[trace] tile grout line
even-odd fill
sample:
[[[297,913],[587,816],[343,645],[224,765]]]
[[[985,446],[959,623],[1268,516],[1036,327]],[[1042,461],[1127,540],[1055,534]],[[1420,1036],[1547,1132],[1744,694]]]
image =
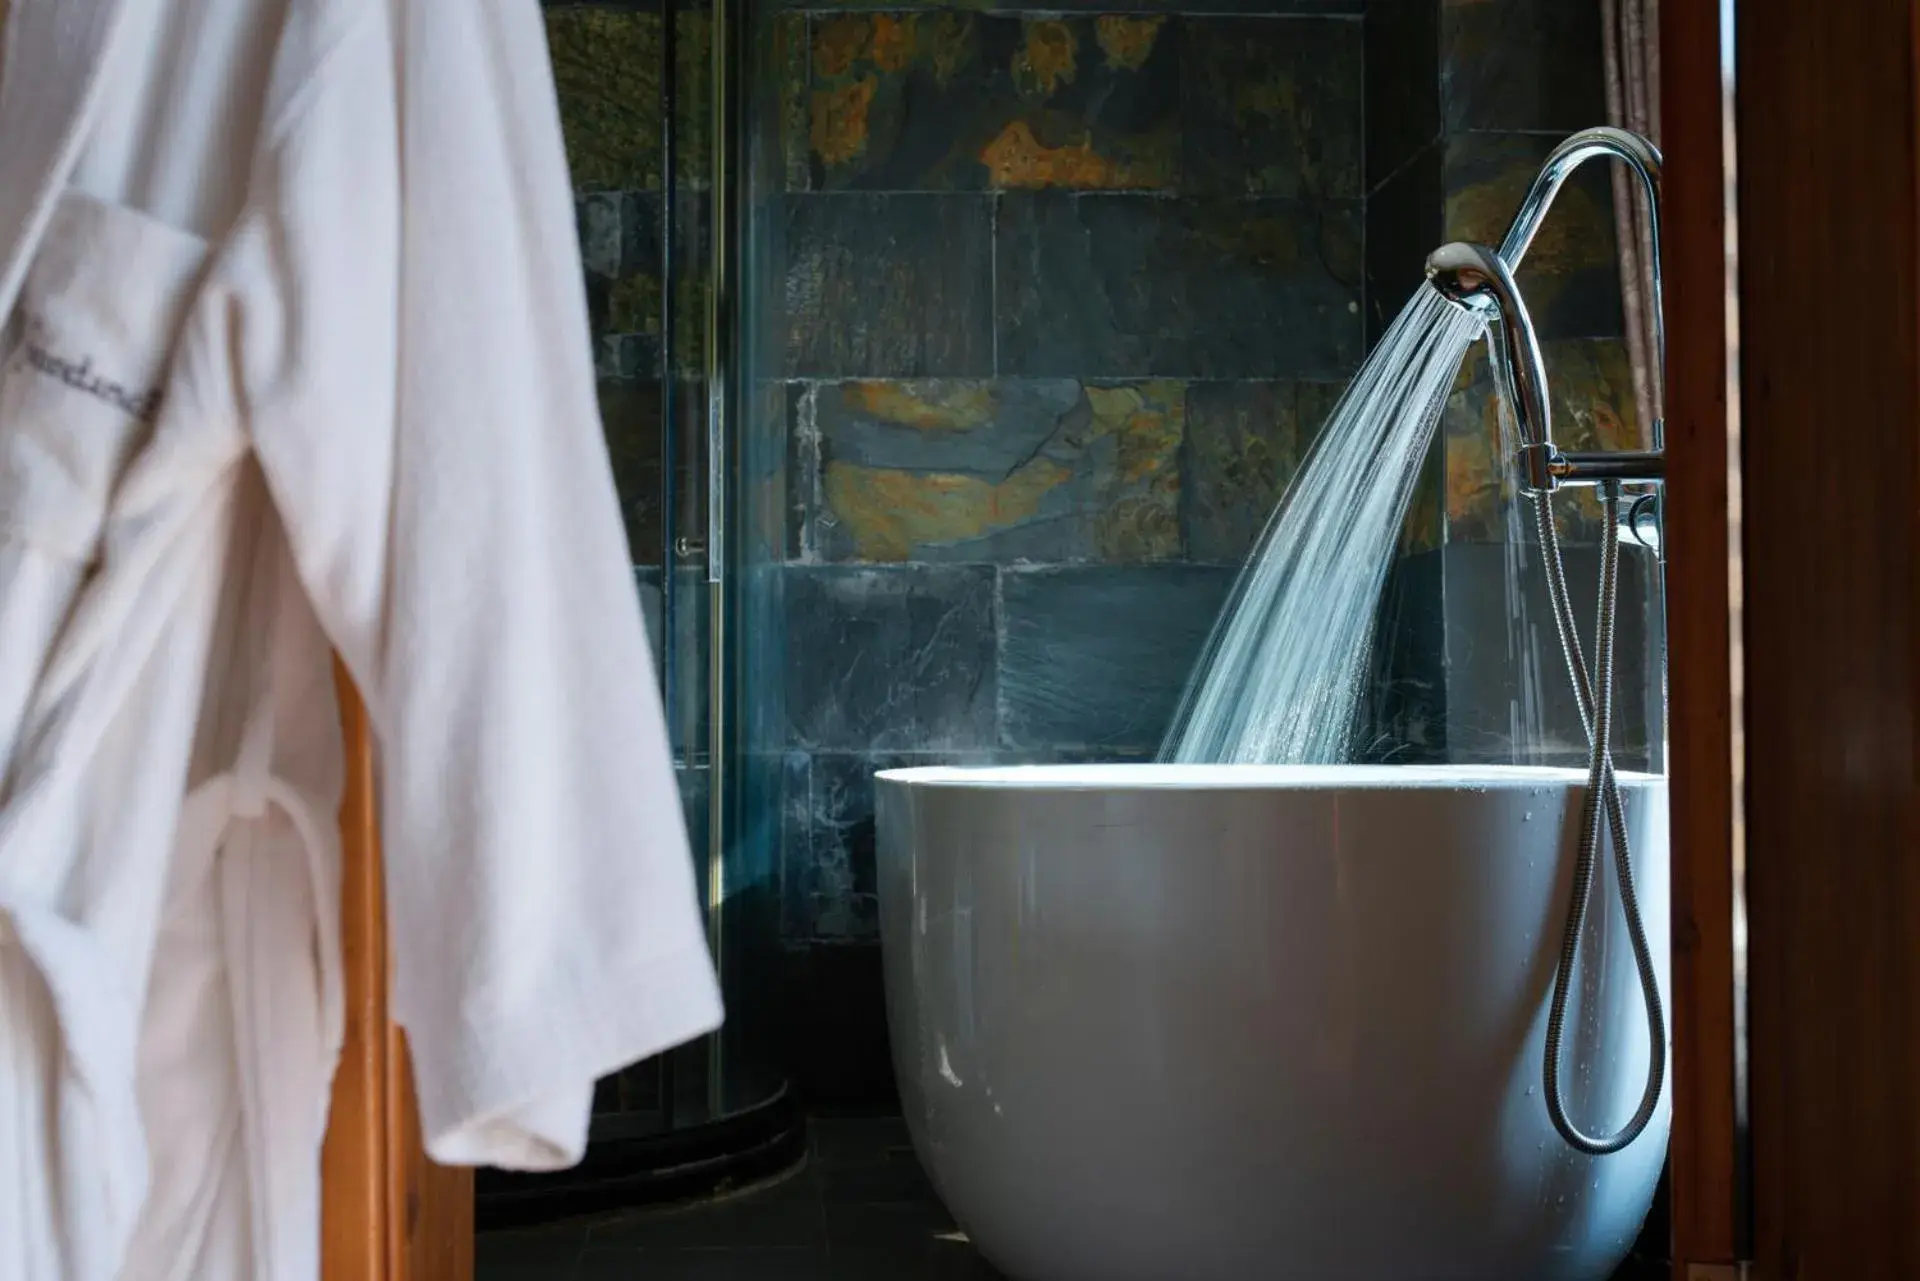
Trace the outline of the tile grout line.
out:
[[[1001,376],[1000,345],[1001,318],[999,293],[1000,287],[998,264],[998,234],[1001,209],[1001,191],[990,191],[989,210],[989,249],[990,253],[989,312],[992,372],[995,379]]]
[[[1076,6],[1038,5],[1023,7],[998,6],[965,11],[976,16],[1030,19],[1068,19],[1106,16],[1238,19],[1266,22],[1325,22],[1355,24],[1365,21],[1364,11],[1316,12],[1312,11],[1276,12],[1247,9],[1218,9],[1204,8],[1170,11],[1164,8],[1122,4]],[[926,8],[903,2],[853,7],[823,7],[811,6],[790,10],[808,18],[886,15],[919,15],[927,12]]]
[[[1369,85],[1366,30],[1364,16],[1360,36],[1359,79],[1359,120],[1357,134],[1360,154],[1359,163],[1359,180],[1360,266],[1358,287],[1360,324],[1360,348],[1363,362],[1369,350],[1370,314],[1368,307],[1368,285],[1370,276],[1369,241],[1369,206],[1371,198],[1366,179],[1366,160],[1369,114]]]

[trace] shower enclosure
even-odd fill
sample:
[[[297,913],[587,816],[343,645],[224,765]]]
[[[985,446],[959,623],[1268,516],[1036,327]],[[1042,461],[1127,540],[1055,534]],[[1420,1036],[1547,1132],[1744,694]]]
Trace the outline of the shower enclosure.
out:
[[[574,191],[604,425],[662,691],[682,800],[729,1017],[722,1031],[603,1079],[596,1088],[587,1156],[577,1170],[539,1177],[484,1170],[478,1180],[478,1219],[483,1228],[647,1202],[684,1199],[778,1174],[803,1158],[805,1127],[768,1030],[777,936],[774,870],[760,843],[737,830],[732,795],[724,557],[728,449],[721,441],[732,391],[725,298],[733,249],[727,177],[733,162],[729,102],[736,89],[728,10],[705,0],[653,0],[647,3],[546,3],[546,25]]]

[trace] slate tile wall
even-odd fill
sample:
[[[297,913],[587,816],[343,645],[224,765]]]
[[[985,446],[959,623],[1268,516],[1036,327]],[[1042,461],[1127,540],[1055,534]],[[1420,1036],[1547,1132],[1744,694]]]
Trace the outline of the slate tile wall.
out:
[[[780,563],[782,720],[755,746],[783,789],[784,930],[800,950],[873,941],[872,771],[898,763],[1150,758],[1242,560],[1366,347],[1362,28],[1358,0],[1232,2],[1191,14],[1178,4],[945,6],[840,4],[792,10],[767,21],[777,93],[777,186],[759,205],[777,250],[766,297],[778,311],[756,400],[756,432],[770,438],[754,483],[781,525],[767,550]]]

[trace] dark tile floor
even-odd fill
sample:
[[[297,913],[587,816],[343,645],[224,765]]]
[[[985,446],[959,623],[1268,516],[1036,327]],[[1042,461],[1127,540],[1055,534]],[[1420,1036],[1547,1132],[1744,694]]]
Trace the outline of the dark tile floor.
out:
[[[524,1231],[484,1233],[477,1240],[477,1281],[1003,1281],[983,1262],[943,1210],[914,1156],[903,1123],[896,1118],[815,1118],[812,1122],[808,1165],[782,1182],[697,1208],[641,1212]],[[1649,1281],[1667,1276],[1664,1264],[1634,1258],[1616,1274],[1614,1281]]]
[[[645,1212],[524,1231],[484,1233],[477,1240],[477,1281],[1000,1281],[999,1275],[981,1261],[940,1205],[912,1152],[903,1124],[896,1118],[833,1118],[812,1121],[810,1159],[802,1170],[778,1184],[698,1208]]]

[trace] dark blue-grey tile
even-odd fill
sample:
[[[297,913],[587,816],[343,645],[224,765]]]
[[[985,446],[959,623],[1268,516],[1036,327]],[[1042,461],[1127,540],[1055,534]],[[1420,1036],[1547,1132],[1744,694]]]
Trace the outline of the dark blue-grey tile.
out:
[[[651,676],[661,688],[671,741],[679,758],[704,744],[707,726],[709,599],[704,569],[677,566],[674,577],[676,587],[670,598],[663,588],[663,575],[657,564],[636,568],[637,591],[648,637],[652,664]],[[672,623],[671,638],[666,631],[669,615]]]
[[[1028,376],[1133,376],[1183,373],[1191,363],[1192,322],[1182,241],[1183,204],[1138,196],[1076,196],[1059,193],[1011,193],[1001,198],[996,227],[996,272],[1000,365],[1005,373]]]
[[[1366,200],[1366,257],[1367,343],[1369,350],[1380,340],[1415,291],[1424,287],[1425,258],[1445,240],[1444,148],[1437,142],[1420,148]]]
[[[604,379],[599,382],[599,407],[610,463],[622,511],[630,553],[635,564],[658,565],[662,556],[664,490],[661,383],[652,380]]]
[[[999,758],[996,752],[960,752],[956,753],[849,754],[823,753],[810,759],[810,790],[801,855],[804,859],[805,925],[808,938],[838,941],[869,941],[878,938],[875,824],[874,819],[875,774],[883,770],[934,765],[990,764]]]
[[[795,194],[784,197],[786,271],[779,285],[780,335],[785,374],[801,377],[899,377],[975,376],[993,373],[993,258],[991,197],[971,195],[891,194]]]
[[[1511,572],[1508,549],[1495,544],[1451,544],[1444,550],[1447,758],[1458,763],[1539,764],[1578,768],[1585,765],[1588,751],[1575,700],[1557,640],[1544,576],[1536,562],[1516,576]],[[1615,750],[1621,769],[1647,769],[1659,715],[1659,628],[1652,565],[1645,551],[1623,550],[1616,621]],[[1562,550],[1569,583],[1577,601],[1589,601],[1598,578],[1599,550],[1590,546],[1568,546]],[[1592,608],[1576,609],[1578,631],[1588,656],[1594,655]]]
[[[576,223],[585,277],[590,329],[598,337],[635,338],[644,352],[659,356],[662,331],[662,284],[665,269],[661,221],[663,202],[658,194],[629,192],[591,192],[576,198]],[[658,365],[637,370],[640,375],[658,377]]]
[[[994,747],[996,694],[994,571],[986,567],[905,566],[881,568],[790,568],[784,586],[785,693],[791,743],[804,749],[879,752],[963,750]]]
[[[875,806],[875,775],[884,770],[940,765],[977,765],[1001,762],[1001,752],[976,752],[867,754],[820,753],[809,762],[809,798],[799,852],[804,861],[798,875],[804,898],[806,938],[841,941],[870,941],[878,937]]]
[[[1003,734],[1009,747],[1072,746],[1141,751],[1157,747],[1234,580],[1233,569],[1182,566],[1132,569],[1102,568],[1009,571],[1002,576],[1003,631],[1000,680]]]
[[[1007,374],[1093,378],[1339,376],[1349,371],[1361,354],[1361,231],[1359,202],[1312,202],[1277,199],[1194,201],[1137,196],[1010,193],[1003,197],[996,231],[1000,368]]]
[[[1606,165],[1590,164],[1577,170],[1560,192],[1516,275],[1536,327],[1543,339],[1618,337],[1623,331],[1610,180]],[[1445,238],[1499,245],[1544,159],[1559,140],[1541,134],[1467,133],[1448,140],[1444,165]]]
[[[711,861],[711,794],[712,776],[709,766],[697,764],[677,764],[675,773],[682,800],[683,817],[700,884],[707,885],[707,871]]]
[[[810,938],[877,938],[877,889],[875,871],[874,772],[888,764],[865,755],[823,755],[813,758],[808,812],[806,862]]]
[[[657,378],[663,361],[658,335],[641,333],[597,333],[593,335],[595,368],[599,378],[635,380]],[[589,291],[589,305],[593,306],[591,285]]]
[[[752,680],[763,692],[760,697],[734,700],[739,750],[755,760],[775,757],[793,747],[782,685],[788,654],[785,591],[793,570],[786,564],[747,561],[731,565],[732,590],[742,615],[756,620],[755,626],[734,631],[728,638],[742,680]]]
[[[784,940],[803,940],[813,938],[812,918],[814,827],[811,783],[813,759],[810,753],[793,749],[777,756],[756,754],[747,785],[750,799],[778,842],[777,868],[781,906],[780,931]],[[770,812],[777,817],[769,821],[765,816]]]
[[[625,241],[624,208],[627,196],[618,192],[590,192],[576,198],[576,226],[583,268],[590,277],[616,278],[623,272]]]
[[[764,507],[768,513],[761,537],[769,549],[768,560],[816,561],[817,514],[821,505],[822,440],[816,421],[817,383],[795,381],[780,385],[779,426],[762,432],[784,446],[778,466],[763,465],[753,483],[758,502],[749,507]],[[764,455],[771,458],[777,451],[770,445],[762,445]],[[775,421],[770,411],[761,421],[771,426]],[[775,512],[780,526],[774,529]]]
[[[1606,123],[1601,4],[1561,0],[1444,0],[1440,3],[1442,88],[1446,122],[1451,130],[1573,130]]]
[[[1192,205],[1187,226],[1188,294],[1192,317],[1191,376],[1201,378],[1346,377],[1360,361],[1364,344],[1362,207],[1359,201],[1262,200],[1205,202]]]
[[[748,126],[772,152],[758,177],[770,188],[801,192],[811,188],[810,158],[812,57],[810,15],[801,9],[768,14],[758,46],[760,55],[754,75],[763,92],[756,95],[761,108]]]
[[[1200,382],[1189,385],[1182,467],[1183,522],[1189,557],[1194,561],[1237,566],[1242,563],[1266,526],[1340,395],[1341,384],[1282,381]]]
[[[1340,19],[1190,17],[1183,23],[1184,53],[1179,86],[1183,142],[1182,189],[1189,195],[1303,197],[1354,200],[1362,195],[1362,33],[1360,24]]]
[[[1370,0],[1364,20],[1365,114],[1365,188],[1372,194],[1420,151],[1438,142],[1442,131],[1440,96],[1439,9],[1434,0]]]
[[[1443,554],[1438,548],[1396,557],[1383,587],[1365,694],[1355,741],[1355,758],[1368,763],[1435,764],[1447,761],[1445,580]]]

